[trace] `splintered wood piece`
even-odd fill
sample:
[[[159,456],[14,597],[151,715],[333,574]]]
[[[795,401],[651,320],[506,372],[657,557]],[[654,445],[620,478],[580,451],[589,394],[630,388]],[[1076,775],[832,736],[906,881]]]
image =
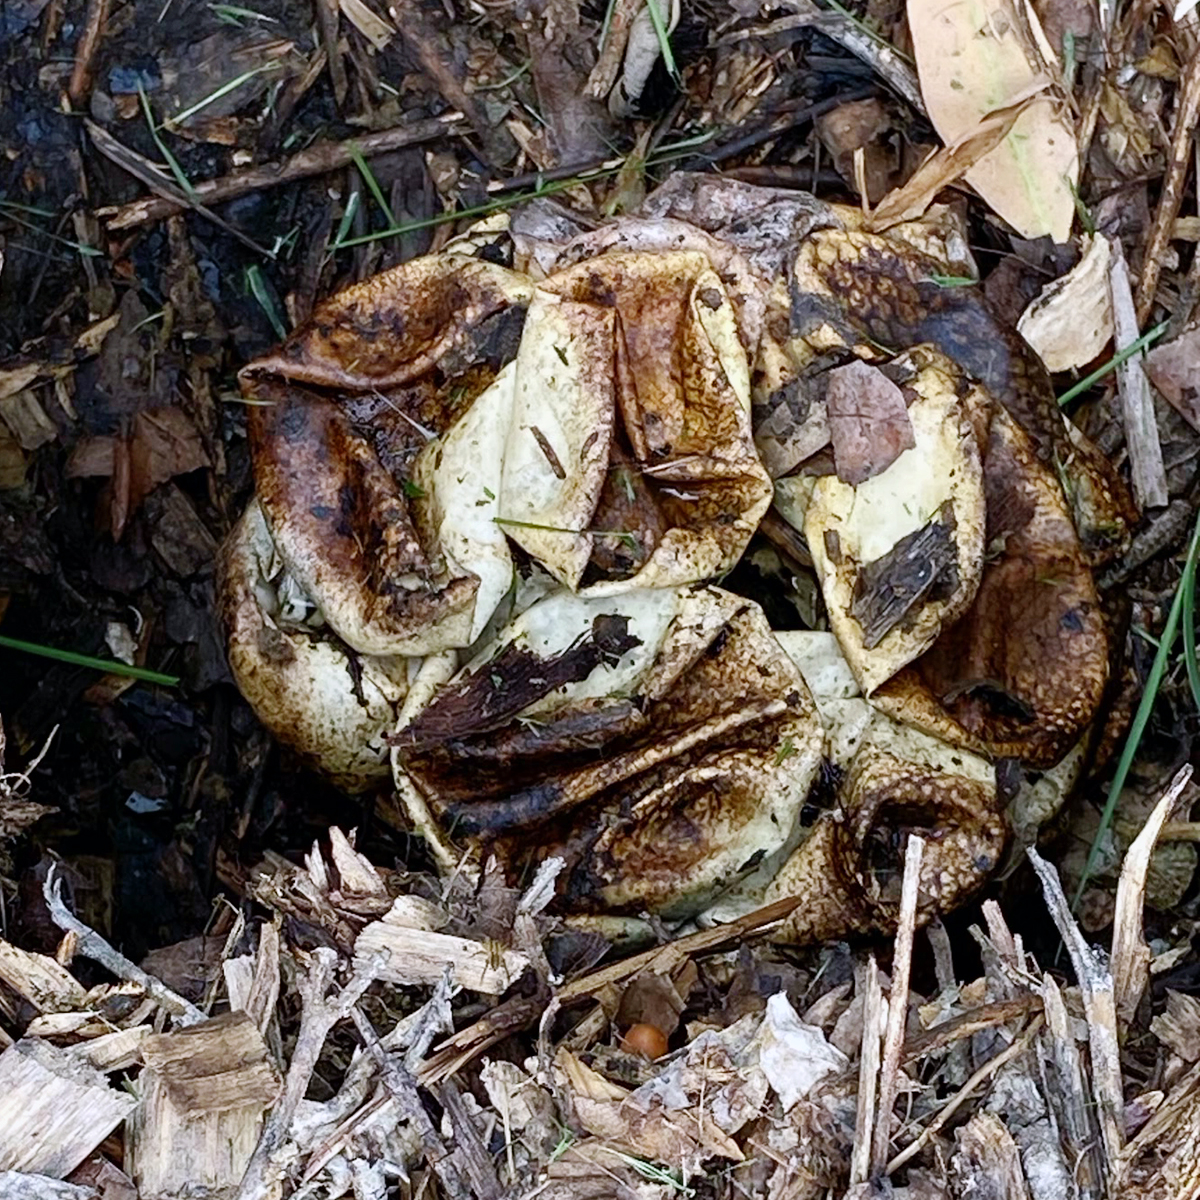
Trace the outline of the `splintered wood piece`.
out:
[[[486,945],[466,938],[406,927],[391,919],[390,914],[364,928],[355,943],[355,963],[363,963],[379,951],[386,957],[378,977],[389,982],[407,986],[436,984],[449,966],[453,982],[461,987],[491,995],[499,995],[509,987],[530,964],[526,956],[516,951]]]
[[[1090,1090],[1086,1087],[1083,1063],[1072,1029],[1063,995],[1057,983],[1049,973],[1045,973],[1041,984],[1047,1028],[1038,1042],[1046,1085],[1044,1089],[1046,1103],[1058,1130],[1059,1166],[1064,1175],[1070,1171],[1082,1197],[1103,1195],[1103,1168],[1099,1137]]]
[[[81,1163],[116,1127],[135,1105],[134,1098],[111,1088],[104,1076],[73,1054],[48,1043],[23,1039],[0,1054],[0,1171],[23,1171],[63,1177]]]
[[[1020,1152],[1011,1134],[997,1116],[986,1111],[974,1115],[956,1134],[957,1150],[951,1161],[952,1176],[955,1181],[957,1195],[967,1195],[981,1192],[1000,1200],[1028,1200],[1030,1192],[1021,1163]]]
[[[73,1184],[44,1175],[4,1171],[0,1171],[0,1195],[7,1200],[93,1200],[98,1195],[93,1187]]]
[[[70,1052],[104,1074],[126,1069],[142,1062],[141,1049],[143,1041],[152,1034],[152,1026],[142,1024],[126,1029],[120,1029],[95,1037],[71,1047]]]
[[[172,1033],[147,1037],[141,1046],[146,1068],[140,1079],[142,1098],[129,1123],[128,1165],[142,1198],[173,1197],[201,1187],[211,1191],[234,1188],[243,1177],[259,1138],[265,1112],[279,1096],[280,1083],[259,1030],[247,1013],[234,1011]]]
[[[1140,509],[1165,506],[1169,499],[1157,422],[1152,397],[1141,354],[1128,356],[1116,371],[1135,499]],[[1134,311],[1128,271],[1120,239],[1113,239],[1109,276],[1113,311],[1115,347],[1119,352],[1139,338],[1139,323]]]
[[[6,941],[0,940],[0,981],[15,992],[39,1013],[70,1012],[83,1007],[86,990],[60,965],[51,957],[19,949]]]
[[[1087,942],[1076,924],[1054,867],[1029,846],[1026,852],[1042,886],[1045,902],[1072,961],[1082,998],[1091,1054],[1092,1076],[1091,1080],[1105,1168],[1105,1177],[1110,1183],[1114,1180],[1123,1145],[1123,1094],[1113,979],[1102,951]]]
[[[1142,919],[1147,877],[1154,848],[1164,825],[1192,776],[1192,767],[1186,764],[1175,776],[1126,854],[1117,887],[1111,962],[1116,1010],[1122,1031],[1130,1026],[1149,980],[1151,955],[1142,930]]]

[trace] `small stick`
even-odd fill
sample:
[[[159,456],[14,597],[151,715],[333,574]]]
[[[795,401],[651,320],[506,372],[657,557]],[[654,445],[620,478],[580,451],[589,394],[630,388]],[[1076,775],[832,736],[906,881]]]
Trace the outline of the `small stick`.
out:
[[[52,865],[43,885],[43,896],[52,919],[59,928],[75,936],[77,953],[98,963],[117,977],[141,986],[149,997],[178,1020],[181,1026],[191,1025],[208,1019],[202,1011],[132,962],[113,947],[100,935],[85,924],[68,909],[62,898],[62,882],[57,865]]]
[[[815,28],[865,63],[920,114],[926,112],[916,71],[889,43],[865,30],[842,12],[821,10],[810,0],[789,0],[795,15],[780,18],[767,24],[724,35],[716,40],[717,46],[752,40],[757,41],[796,28]]]
[[[1194,53],[1188,56],[1183,79],[1179,91],[1179,100],[1172,137],[1170,162],[1163,180],[1159,203],[1144,254],[1136,307],[1138,324],[1145,324],[1152,311],[1163,262],[1181,204],[1184,185],[1192,151],[1192,140],[1200,110],[1200,55]]]
[[[1193,775],[1191,764],[1183,766],[1173,779],[1126,854],[1118,882],[1112,943],[1111,964],[1116,1011],[1124,1029],[1131,1022],[1148,983],[1151,954],[1142,931],[1143,906],[1147,876],[1154,847],[1166,820]]]
[[[339,28],[340,12],[337,0],[313,0],[322,46],[324,50],[337,108],[342,109],[348,88],[347,76],[339,47]]]
[[[195,183],[192,187],[197,198],[207,204],[217,204],[255,191],[338,170],[352,163],[356,152],[366,159],[388,152],[461,132],[461,114],[457,112],[368,134],[342,142],[319,142],[281,163],[269,163],[233,172],[220,178]],[[158,220],[187,209],[186,201],[154,196],[143,198],[120,207],[98,210],[99,216],[108,217],[107,226],[110,230],[123,229]]]
[[[108,0],[88,0],[83,29],[76,46],[73,68],[67,91],[72,107],[77,109],[87,97],[91,88],[93,63],[100,44],[108,12]]]
[[[273,257],[270,252],[206,207],[203,203],[189,195],[174,183],[167,181],[154,163],[125,145],[91,120],[85,119],[84,124],[95,147],[105,157],[162,196],[184,208],[196,212],[227,232],[257,254],[268,258]]]
[[[1039,1014],[1033,1020],[1021,1036],[1006,1049],[978,1069],[955,1094],[916,1139],[887,1163],[883,1173],[890,1176],[898,1170],[913,1157],[938,1133],[979,1086],[1003,1067],[1029,1050],[1035,1038],[1044,1024],[1044,1017]]]
[[[422,14],[419,4],[412,0],[395,0],[387,9],[399,30],[402,39],[418,62],[423,72],[450,105],[462,112],[484,144],[485,152],[501,127],[493,127],[473,93],[469,92],[439,51],[437,36]]]
[[[272,1160],[287,1138],[298,1107],[306,1092],[328,1035],[336,1023],[352,1013],[354,1007],[377,976],[381,958],[377,954],[361,964],[345,987],[333,997],[326,998],[338,961],[338,954],[327,947],[317,947],[310,956],[298,980],[302,1006],[299,1031],[280,1099],[267,1118],[236,1195],[236,1200],[264,1200],[278,1188],[278,1169]]]
[[[1151,390],[1143,365],[1143,354],[1129,354],[1116,369],[1127,448],[1129,452],[1131,479],[1136,501],[1141,509],[1166,506],[1169,498]],[[1139,338],[1139,321],[1134,312],[1128,272],[1120,239],[1113,237],[1109,279],[1114,321],[1114,347],[1119,353]]]
[[[423,1103],[411,1074],[385,1051],[368,1019],[359,1006],[355,1004],[350,1014],[370,1055],[375,1059],[383,1085],[395,1104],[402,1118],[409,1122],[419,1135],[426,1159],[450,1196],[465,1196],[469,1194],[467,1184],[459,1170],[458,1154],[445,1144]]]
[[[1088,1030],[1092,1069],[1092,1086],[1095,1099],[1106,1178],[1111,1187],[1116,1178],[1123,1142],[1123,1091],[1112,977],[1104,960],[1103,952],[1088,943],[1078,928],[1054,867],[1029,846],[1026,852],[1041,883],[1046,904],[1072,961],[1081,995]]]
[[[872,953],[861,971],[861,990],[863,998],[863,1026],[858,1080],[855,1134],[851,1157],[849,1185],[864,1184],[870,1176],[877,1089],[879,1078],[881,1041],[885,1023],[885,1008],[876,962]]]
[[[898,1089],[901,1055],[907,1023],[908,998],[923,854],[925,841],[914,833],[907,841],[897,934],[895,938],[891,984],[879,1088],[879,1098],[871,1152],[872,1178],[877,1178],[887,1165],[891,1136],[892,1113]]]

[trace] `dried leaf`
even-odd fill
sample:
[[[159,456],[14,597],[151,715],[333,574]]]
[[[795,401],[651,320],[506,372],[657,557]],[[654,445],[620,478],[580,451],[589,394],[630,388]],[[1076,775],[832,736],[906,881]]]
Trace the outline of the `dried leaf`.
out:
[[[781,992],[768,998],[766,1013],[759,1034],[759,1063],[772,1087],[780,1097],[786,1112],[828,1075],[845,1069],[849,1064],[847,1057],[829,1043],[823,1031],[800,1020],[785,994]]]
[[[923,97],[932,122],[945,143],[952,146],[973,133],[986,118],[1047,88],[1051,81],[1042,66],[1037,46],[1012,0],[959,0],[937,5],[909,0],[908,13]],[[1048,235],[1060,243],[1068,238],[1074,215],[1072,188],[1078,178],[1078,150],[1074,131],[1060,100],[1048,94],[1033,99],[1002,142],[967,173],[967,181],[1025,238]]]
[[[1018,330],[1052,372],[1061,372],[1084,366],[1098,356],[1113,335],[1113,311],[1109,284],[1110,244],[1102,234],[1085,239],[1084,253],[1078,264],[1066,275],[1046,286],[1025,311],[1018,322]]]
[[[1144,365],[1151,382],[1195,430],[1200,431],[1200,329],[1193,329],[1168,342],[1158,345],[1146,354]]]
[[[903,391],[884,372],[859,360],[828,372],[826,405],[837,475],[842,482],[855,486],[885,470],[906,450],[916,446]]]
[[[938,192],[956,182],[996,149],[1011,133],[1016,123],[1032,102],[1028,100],[990,114],[956,142],[938,149],[918,168],[904,185],[888,194],[868,217],[864,225],[869,230],[882,232],[899,223],[918,219],[931,204]]]
[[[342,13],[367,40],[378,50],[383,50],[396,34],[396,29],[391,23],[377,14],[362,0],[338,0],[338,5]]]

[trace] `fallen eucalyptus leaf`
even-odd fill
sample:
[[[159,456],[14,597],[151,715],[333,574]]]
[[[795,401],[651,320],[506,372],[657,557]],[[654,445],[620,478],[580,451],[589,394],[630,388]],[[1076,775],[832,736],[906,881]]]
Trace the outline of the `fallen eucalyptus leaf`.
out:
[[[1051,94],[1036,96],[1037,91],[1050,88],[1050,77],[1041,64],[1036,43],[1029,35],[1024,16],[1010,0],[955,0],[935,5],[909,0],[907,10],[924,104],[936,130],[948,146],[966,139],[990,116],[1035,95],[1002,142],[967,171],[966,178],[994,210],[1027,239],[1047,235],[1057,242],[1067,241],[1074,216],[1073,188],[1078,179],[1078,145],[1062,100]]]

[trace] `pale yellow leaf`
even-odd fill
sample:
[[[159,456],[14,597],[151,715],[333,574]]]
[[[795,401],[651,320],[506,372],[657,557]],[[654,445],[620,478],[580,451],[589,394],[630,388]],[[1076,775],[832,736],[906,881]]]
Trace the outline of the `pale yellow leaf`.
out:
[[[396,32],[395,26],[376,13],[362,0],[339,0],[339,7],[342,13],[377,50],[384,50]]]
[[[1063,102],[1049,90],[1050,81],[1042,68],[1038,49],[1010,0],[951,0],[947,3],[909,0],[908,12],[924,103],[937,132],[949,146],[966,140],[986,117],[1046,88],[1031,101],[1002,142],[969,170],[965,177],[991,207],[1025,238],[1048,235],[1060,243],[1068,238],[1074,214],[1072,188],[1078,177],[1078,152],[1074,130]]]
[[[1060,372],[1084,366],[1098,356],[1113,334],[1113,315],[1108,276],[1111,257],[1110,243],[1101,235],[1085,240],[1085,251],[1079,262],[1069,273],[1047,285],[1023,313],[1018,323],[1018,330],[1052,372]]]

